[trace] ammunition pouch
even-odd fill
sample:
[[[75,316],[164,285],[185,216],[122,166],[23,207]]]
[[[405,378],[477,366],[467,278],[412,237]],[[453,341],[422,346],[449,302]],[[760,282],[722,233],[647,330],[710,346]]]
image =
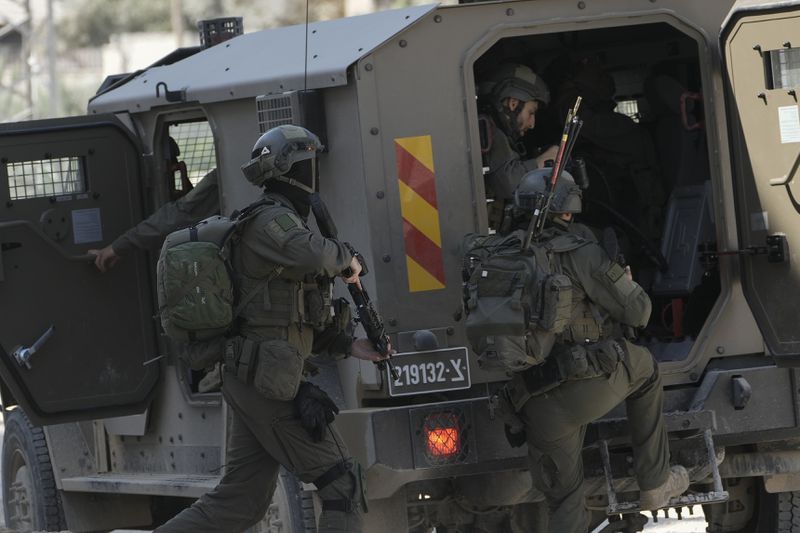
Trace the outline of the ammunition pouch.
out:
[[[292,324],[300,322],[302,314],[301,307],[302,285],[297,281],[281,278],[271,279],[262,292],[262,298],[255,297],[245,305],[243,315],[247,316],[247,327],[252,328],[274,327],[287,328]],[[241,276],[240,281],[241,285],[240,294],[248,294],[261,281]]]
[[[303,323],[310,326],[316,330],[324,328],[330,320],[331,317],[330,312],[332,304],[332,284],[330,279],[320,277],[315,280],[305,282],[302,284],[303,298],[303,307],[300,309]]]
[[[245,384],[251,385],[267,399],[285,401],[292,400],[296,395],[304,371],[304,358],[294,346],[282,340],[268,340],[259,342],[243,337],[234,337],[226,343],[224,359],[226,371]]]
[[[352,318],[352,312],[348,301],[343,298],[337,298],[332,303],[333,315],[324,329],[315,331],[313,340],[312,353],[317,355],[326,353],[332,357],[337,358],[343,358],[350,355],[354,334],[354,324]]]
[[[551,391],[563,383],[611,376],[621,362],[627,366],[628,356],[624,341],[618,341],[614,339],[606,339],[596,343],[585,345],[557,345],[545,363],[515,374],[507,386],[509,400],[517,412],[531,398]]]

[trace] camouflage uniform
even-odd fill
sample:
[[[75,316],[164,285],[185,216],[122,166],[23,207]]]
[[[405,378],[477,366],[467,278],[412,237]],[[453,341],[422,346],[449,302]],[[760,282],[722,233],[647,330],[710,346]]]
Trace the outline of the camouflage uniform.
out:
[[[328,278],[338,275],[351,264],[352,254],[340,242],[322,237],[308,229],[289,201],[280,195],[267,193],[268,204],[246,225],[240,240],[234,247],[233,267],[240,277],[240,298],[262,285],[263,280],[272,278],[256,297],[252,298],[240,315],[239,336],[230,340],[226,349],[223,394],[233,413],[225,464],[225,474],[217,487],[156,531],[162,533],[237,532],[255,524],[264,516],[273,495],[280,466],[292,472],[303,482],[315,484],[324,506],[319,525],[319,532],[360,532],[363,502],[363,485],[358,464],[351,458],[334,424],[329,425],[322,442],[314,442],[296,415],[293,399],[302,378],[303,360],[311,354],[315,331],[326,318],[318,314],[330,309],[330,305],[313,305],[322,292],[313,284],[316,274]],[[340,345],[349,347],[352,339]]]
[[[193,224],[220,212],[218,179],[216,169],[211,169],[197,184],[192,190],[174,202],[170,202],[162,206],[146,219],[130,229],[113,241],[112,248],[117,255],[123,256],[132,252],[134,248],[141,249],[155,249],[161,246],[166,236],[173,231]]]
[[[586,533],[589,523],[582,487],[584,478],[581,453],[587,424],[601,417],[622,401],[626,403],[636,461],[635,469],[641,490],[653,489],[664,483],[669,474],[668,440],[662,413],[663,392],[656,362],[647,349],[631,343],[622,336],[622,324],[639,327],[647,323],[651,310],[650,299],[639,285],[627,279],[623,267],[610,259],[605,251],[593,241],[560,255],[560,269],[573,283],[573,318],[544,365],[553,364],[570,353],[570,347],[585,346],[589,352],[601,354],[590,358],[589,369],[585,375],[567,379],[556,388],[540,394],[531,393],[530,377],[539,371],[539,366],[517,373],[509,384],[510,396],[526,429],[531,473],[534,486],[546,494],[550,508],[549,531],[555,533]],[[550,237],[566,233],[560,229],[550,229]],[[577,239],[586,239],[570,232]]]

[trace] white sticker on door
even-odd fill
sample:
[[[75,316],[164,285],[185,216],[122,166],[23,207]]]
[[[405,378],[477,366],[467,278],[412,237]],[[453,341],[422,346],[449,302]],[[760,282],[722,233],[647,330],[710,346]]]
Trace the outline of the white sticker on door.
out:
[[[100,212],[99,208],[72,210],[72,223],[74,239],[74,244],[82,244],[102,241],[102,228]]]
[[[779,124],[781,140],[781,144],[800,142],[800,108],[797,104],[792,106],[783,106],[778,108],[779,118]]]

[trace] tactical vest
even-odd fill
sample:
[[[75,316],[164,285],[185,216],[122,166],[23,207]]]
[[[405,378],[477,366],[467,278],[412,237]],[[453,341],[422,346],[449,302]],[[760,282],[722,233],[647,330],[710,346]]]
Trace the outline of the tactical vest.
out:
[[[306,275],[298,279],[285,270],[280,275],[270,279],[256,297],[246,304],[241,313],[239,330],[244,335],[262,339],[274,339],[291,340],[305,357],[310,350],[314,331],[320,331],[330,323],[333,298],[333,283],[331,279],[313,274]],[[256,290],[263,281],[260,277],[252,278],[243,273],[242,259],[234,248],[233,266],[237,274],[240,295],[244,295]],[[268,200],[283,204],[288,203],[278,195],[267,195]],[[267,271],[271,271],[281,266],[277,264],[265,265]],[[308,229],[304,221],[298,219],[298,222]]]
[[[471,236],[465,244],[464,300],[466,315],[466,333],[473,348],[478,355],[478,362],[483,368],[521,371],[544,362],[557,339],[574,319],[573,285],[570,279],[562,273],[560,256],[591,242],[574,234],[560,234],[545,242],[533,243],[528,250],[520,250],[526,232],[519,230],[505,236]]]

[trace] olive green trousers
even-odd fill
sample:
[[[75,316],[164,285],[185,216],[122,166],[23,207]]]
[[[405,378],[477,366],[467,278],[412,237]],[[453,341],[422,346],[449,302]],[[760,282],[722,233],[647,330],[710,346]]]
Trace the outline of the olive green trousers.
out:
[[[666,481],[669,470],[669,455],[668,440],[662,412],[663,394],[660,377],[655,372],[657,364],[648,350],[625,341],[627,356],[608,377],[602,376],[596,378],[566,382],[546,393],[530,398],[525,404],[519,414],[525,424],[529,454],[530,469],[534,486],[546,495],[549,507],[549,523],[546,530],[552,533],[587,533],[589,522],[583,489],[582,449],[587,424],[603,416],[621,402],[625,401],[634,452],[636,476],[641,489],[656,488]]]
[[[264,517],[275,490],[280,466],[284,467],[303,482],[311,483],[350,456],[333,423],[322,442],[314,442],[295,416],[292,402],[271,400],[266,399],[251,386],[247,386],[226,372],[222,391],[233,412],[226,455],[225,474],[217,486],[175,517],[154,531],[160,533],[233,533],[240,532],[257,523]],[[355,465],[346,472],[331,481],[317,492],[322,500],[348,501],[352,504],[351,512],[336,510],[323,510],[318,527],[318,532],[362,532],[362,485],[357,469]]]

